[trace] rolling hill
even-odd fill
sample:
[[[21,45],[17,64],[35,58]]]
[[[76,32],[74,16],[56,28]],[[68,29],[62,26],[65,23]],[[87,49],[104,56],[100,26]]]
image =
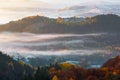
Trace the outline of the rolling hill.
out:
[[[116,57],[108,60],[108,61],[104,63],[102,67],[111,68],[116,69],[120,69],[120,55]]]
[[[56,19],[53,19],[41,16],[32,16],[21,19],[16,21],[12,21],[6,24],[2,25],[0,25],[0,29],[1,33],[3,31],[22,32],[39,33],[88,33],[105,32],[119,32],[120,28],[120,16],[115,15],[111,14],[106,14],[108,15],[100,15],[92,17],[88,17],[83,19],[84,18],[75,18],[77,17],[69,18],[60,18],[60,17]]]

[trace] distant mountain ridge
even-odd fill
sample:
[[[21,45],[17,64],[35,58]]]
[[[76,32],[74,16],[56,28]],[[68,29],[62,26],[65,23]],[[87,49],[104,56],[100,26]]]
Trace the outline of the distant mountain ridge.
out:
[[[17,21],[12,21],[7,24],[1,25],[0,24],[0,29],[1,33],[3,31],[22,32],[39,33],[87,33],[104,32],[119,32],[120,28],[120,16],[115,15],[111,14],[106,14],[108,15],[100,15],[92,17],[82,18],[78,18],[74,17],[70,18],[62,18],[60,17],[56,19],[49,18],[41,16],[32,16],[21,19]]]

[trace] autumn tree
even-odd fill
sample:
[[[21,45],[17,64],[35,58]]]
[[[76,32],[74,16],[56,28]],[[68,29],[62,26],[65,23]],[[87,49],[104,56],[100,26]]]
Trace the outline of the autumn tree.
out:
[[[64,22],[63,18],[59,17],[58,17],[56,21],[58,23],[62,24]]]

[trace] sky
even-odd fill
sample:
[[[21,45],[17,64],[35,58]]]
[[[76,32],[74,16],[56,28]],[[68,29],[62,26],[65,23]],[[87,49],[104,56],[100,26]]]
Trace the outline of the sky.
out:
[[[53,18],[62,17],[70,17],[74,16],[81,17],[92,16],[100,14],[111,14],[109,13],[120,15],[120,0],[0,0],[0,24],[3,24],[8,22],[14,20],[20,19],[24,17],[36,15],[45,16]]]

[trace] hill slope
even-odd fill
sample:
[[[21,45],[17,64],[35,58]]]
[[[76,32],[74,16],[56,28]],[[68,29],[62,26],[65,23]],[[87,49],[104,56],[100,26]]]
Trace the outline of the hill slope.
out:
[[[104,63],[102,67],[111,68],[116,69],[120,69],[120,56],[118,56],[109,60],[105,63]]]
[[[59,17],[60,18],[55,19],[51,19],[46,17],[39,16],[35,16],[27,17],[17,21],[11,21],[10,23],[3,25],[0,26],[0,31],[6,31],[19,32],[23,32],[40,33],[86,33],[103,32],[119,32],[120,28],[120,17],[116,15],[109,14],[107,15],[100,15],[92,17],[90,17],[83,19],[82,20],[78,18],[79,19],[74,18],[76,19],[71,19],[71,18],[66,21],[65,17],[64,19]],[[76,21],[77,20],[79,21]]]
[[[2,53],[1,51],[0,54],[0,80],[21,80],[25,77],[30,75],[33,74],[33,69],[29,66],[26,65],[22,62],[18,62],[14,60],[8,56],[7,56],[3,54]]]

